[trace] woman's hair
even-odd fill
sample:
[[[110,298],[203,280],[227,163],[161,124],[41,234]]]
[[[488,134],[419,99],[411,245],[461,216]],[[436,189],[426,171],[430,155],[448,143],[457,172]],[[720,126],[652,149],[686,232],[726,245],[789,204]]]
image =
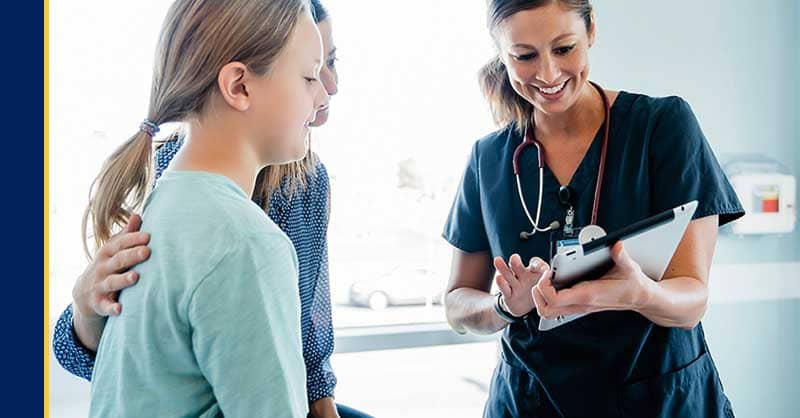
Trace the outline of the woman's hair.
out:
[[[310,0],[312,13],[316,23],[320,23],[328,18],[328,13],[326,8],[322,4],[319,0]]]
[[[140,208],[151,186],[153,134],[157,126],[169,122],[185,121],[202,116],[216,90],[217,76],[222,67],[231,62],[241,62],[257,75],[266,74],[288,42],[300,14],[309,10],[308,0],[176,0],[170,7],[162,27],[156,52],[148,112],[142,129],[117,148],[105,162],[91,189],[89,202],[83,220],[83,237],[84,247],[88,255],[89,221],[91,223],[95,246],[99,247],[109,239],[115,230],[127,224],[132,212]]]
[[[481,89],[490,106],[495,121],[498,125],[505,126],[514,122],[521,135],[533,109],[532,105],[524,98],[518,95],[511,85],[506,67],[499,56],[494,56],[479,72],[479,81]],[[495,37],[498,29],[507,18],[521,11],[539,8],[557,2],[577,14],[584,20],[587,30],[591,29],[592,19],[592,7],[589,0],[488,0],[487,25],[492,36]]]

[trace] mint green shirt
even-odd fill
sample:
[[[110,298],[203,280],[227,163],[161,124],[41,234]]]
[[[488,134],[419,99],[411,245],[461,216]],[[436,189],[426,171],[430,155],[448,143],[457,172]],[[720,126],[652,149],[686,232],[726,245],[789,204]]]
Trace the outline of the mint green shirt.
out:
[[[140,275],[140,282],[120,294],[121,316],[109,318],[101,339],[92,380],[90,417],[304,417],[307,413],[305,365],[302,356],[297,258],[290,240],[235,183],[223,176],[204,172],[166,171],[145,204],[142,230],[150,233],[151,258],[134,268]]]

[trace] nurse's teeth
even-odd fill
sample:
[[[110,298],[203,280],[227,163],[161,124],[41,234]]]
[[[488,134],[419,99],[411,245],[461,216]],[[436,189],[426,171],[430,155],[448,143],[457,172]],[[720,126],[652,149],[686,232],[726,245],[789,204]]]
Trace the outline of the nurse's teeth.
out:
[[[551,88],[547,88],[537,87],[539,90],[546,94],[555,94],[561,91],[565,85],[568,80],[565,80],[561,85]]]

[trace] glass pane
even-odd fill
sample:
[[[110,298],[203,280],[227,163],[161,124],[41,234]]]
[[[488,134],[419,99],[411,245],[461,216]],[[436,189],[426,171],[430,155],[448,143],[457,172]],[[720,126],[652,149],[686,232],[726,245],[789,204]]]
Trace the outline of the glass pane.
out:
[[[339,94],[332,99],[330,121],[318,131],[315,145],[331,176],[332,206],[329,234],[331,292],[335,327],[441,321],[445,319],[440,299],[449,274],[451,247],[440,236],[472,143],[481,135],[495,129],[477,84],[477,71],[494,53],[484,22],[484,3],[478,2],[417,0],[374,9],[352,1],[329,1],[338,58]]]

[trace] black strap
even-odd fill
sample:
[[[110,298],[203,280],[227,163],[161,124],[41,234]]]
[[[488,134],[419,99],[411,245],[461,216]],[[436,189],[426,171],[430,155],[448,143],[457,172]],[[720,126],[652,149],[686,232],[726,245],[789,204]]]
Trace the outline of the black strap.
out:
[[[494,304],[494,308],[496,312],[501,318],[510,323],[516,323],[524,321],[528,315],[520,316],[522,317],[515,316],[509,312],[504,309],[501,303],[502,293],[498,293]]]

